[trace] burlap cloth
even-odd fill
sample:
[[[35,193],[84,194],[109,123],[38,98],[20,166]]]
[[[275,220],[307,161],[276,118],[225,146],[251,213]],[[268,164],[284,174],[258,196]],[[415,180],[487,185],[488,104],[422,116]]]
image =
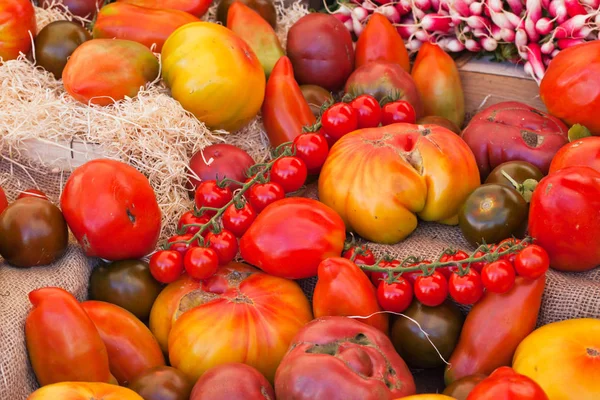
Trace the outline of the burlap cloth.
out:
[[[27,269],[13,268],[0,261],[0,342],[3,347],[0,353],[0,400],[23,400],[38,386],[28,360],[24,336],[24,321],[31,306],[27,296],[31,290],[48,286],[57,286],[68,290],[81,300],[86,298],[89,275],[97,261],[85,257],[77,245],[72,242],[67,252],[58,262],[51,266]],[[590,272],[576,274],[549,272],[538,325],[566,319],[589,317],[600,317],[600,268]],[[464,240],[458,228],[429,223],[421,223],[416,231],[402,243],[392,246],[370,244],[370,248],[378,255],[387,253],[400,258],[411,255],[434,258],[448,247],[470,251],[470,247]],[[0,186],[4,188],[10,200],[14,200],[20,191],[35,187],[44,191],[56,205],[61,191],[68,174],[50,172],[42,173],[24,169],[6,161],[0,161]],[[443,389],[442,371],[432,370],[428,371],[414,371],[419,392],[434,392]],[[299,281],[307,296],[311,299],[316,279],[308,279]],[[316,185],[310,185],[303,196],[317,198]]]

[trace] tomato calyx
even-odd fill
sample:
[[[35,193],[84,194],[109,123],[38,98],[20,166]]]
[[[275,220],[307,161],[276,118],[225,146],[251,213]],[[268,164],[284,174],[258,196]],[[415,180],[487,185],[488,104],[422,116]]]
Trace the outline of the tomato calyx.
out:
[[[521,183],[518,182],[507,173],[503,170],[501,170],[501,174],[511,183],[515,190],[521,194],[527,203],[530,203],[533,193],[533,192],[539,183],[536,179],[527,179]]]

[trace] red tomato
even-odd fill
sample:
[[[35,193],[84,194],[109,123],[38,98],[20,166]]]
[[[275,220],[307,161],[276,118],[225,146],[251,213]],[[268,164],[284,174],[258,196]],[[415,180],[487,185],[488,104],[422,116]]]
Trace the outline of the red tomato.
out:
[[[356,111],[358,118],[358,129],[376,127],[380,125],[382,111],[378,101],[373,96],[364,94],[366,95],[361,95],[354,99],[350,104],[352,108]]]
[[[337,139],[330,135],[326,132],[322,130],[321,129],[320,133],[326,140],[326,141],[330,150],[337,141]]]
[[[460,250],[452,254],[445,254],[440,258],[440,262],[459,261],[469,258],[469,255],[465,252]],[[450,279],[452,273],[458,271],[458,266],[457,264],[454,266],[438,268],[437,270],[445,276],[446,279]]]
[[[210,145],[194,154],[190,160],[189,167],[192,172],[188,176],[190,183],[188,187],[191,189],[197,188],[202,181],[213,180],[220,180],[227,178],[241,182],[246,178],[245,172],[255,163],[252,157],[245,151],[235,146],[224,143],[217,143],[219,144]],[[226,185],[233,190],[239,188],[239,184],[229,183]]]
[[[450,295],[458,304],[469,305],[476,303],[483,296],[483,284],[480,275],[474,270],[470,270],[464,275],[460,275],[454,272],[451,276],[448,283]]]
[[[416,124],[416,115],[415,111],[413,107],[409,102],[402,100],[388,103],[382,107],[382,111],[381,122],[383,126],[384,126],[396,123],[405,123]]]
[[[283,188],[280,184],[274,182],[262,183],[264,184],[259,183],[252,186],[248,191],[248,200],[257,213],[261,213],[264,208],[278,200],[285,198],[285,192]]]
[[[209,222],[210,218],[208,215],[203,215],[199,217],[195,216],[193,211],[188,211],[182,215],[178,223],[177,227],[179,232],[183,232],[183,234],[193,234],[197,233],[200,229],[200,227],[192,226],[185,228],[185,231],[183,228],[184,225],[192,224],[196,224],[203,225]],[[201,236],[205,237],[208,232],[206,228]]]
[[[475,270],[476,271],[481,274],[481,273],[483,269],[488,263],[487,261],[477,261],[479,262],[475,262],[471,263],[470,268]],[[479,258],[485,255],[486,253],[482,251],[478,251],[474,254],[473,258]]]
[[[59,5],[63,5],[68,8],[69,12],[77,16],[89,19],[89,20],[93,19],[96,14],[98,9],[102,8],[104,1],[102,0],[62,0],[59,2],[51,0],[41,0],[39,5],[43,8],[49,8],[52,4],[56,8],[61,9]]]
[[[379,304],[384,310],[399,313],[401,313],[406,310],[413,300],[413,289],[410,283],[405,279],[401,277],[398,277],[396,282],[388,283],[385,281],[381,282],[377,289],[377,299]]]
[[[160,250],[152,255],[149,261],[149,268],[153,277],[159,282],[167,284],[175,281],[183,273],[183,255],[179,251],[173,250]]]
[[[5,61],[13,60],[18,58],[20,52],[27,54],[31,50],[32,44],[32,36],[35,37],[37,31],[36,26],[36,17],[34,8],[30,0],[3,0],[0,4],[0,35],[2,39],[0,42],[0,57]]]
[[[183,235],[175,235],[168,239],[168,243],[172,243],[169,248],[169,250],[174,250],[180,252],[183,258],[187,252],[189,248],[193,247],[197,247],[201,244],[196,240],[190,243],[185,243],[192,239],[194,235],[192,234],[185,234]],[[208,235],[209,231],[204,234]]]
[[[270,172],[271,182],[277,183],[281,185],[286,193],[294,192],[300,189],[305,183],[308,173],[307,168],[303,160],[298,157],[282,157],[274,162]]]
[[[236,236],[231,232],[225,229],[218,233],[211,232],[207,235],[206,240],[208,246],[218,254],[219,265],[225,265],[232,261],[237,254],[239,246]]]
[[[374,265],[376,260],[374,255],[372,251],[366,246],[355,246],[344,252],[342,256],[345,258],[352,260],[352,257],[354,257],[353,262],[356,264],[370,265]],[[360,251],[357,250],[360,249]]]
[[[198,209],[203,207],[220,208],[226,205],[233,197],[231,190],[227,187],[220,188],[215,180],[208,180],[200,183],[197,188],[195,194],[195,204]],[[212,216],[216,214],[216,211],[212,210],[207,210],[202,213],[205,215]]]
[[[388,278],[388,272],[371,272],[370,277],[370,279],[374,286],[377,288],[381,282]],[[383,260],[378,265],[378,267],[387,268],[393,268],[394,266],[391,262]]]
[[[293,146],[296,151],[296,157],[302,159],[306,165],[309,174],[315,174],[319,172],[325,161],[329,152],[329,147],[326,137],[319,133],[306,133],[298,136],[294,139]]]
[[[28,189],[22,192],[21,192],[17,198],[17,200],[22,198],[31,197],[35,197],[40,198],[45,200],[49,200],[48,199],[47,195],[43,192],[39,190],[35,189]]]
[[[87,256],[98,257],[112,261],[142,258],[155,250],[159,237],[161,226],[161,213],[157,203],[155,194],[146,177],[134,168],[122,162],[108,159],[96,159],[79,167],[69,176],[60,199],[61,209],[69,227],[83,248]]]
[[[266,400],[275,399],[274,391],[270,383],[259,371],[252,367],[241,363],[226,363],[207,370],[195,384],[189,400],[223,400],[223,399]]]
[[[224,212],[222,216],[222,223],[224,228],[232,232],[235,236],[240,237],[247,231],[255,219],[257,214],[252,206],[248,203],[244,203],[243,208],[237,208],[235,204],[231,204]]]
[[[417,277],[422,276],[422,271],[418,270],[418,271],[407,272],[403,272],[401,276],[407,280],[414,286],[414,285],[416,281]],[[421,261],[421,262],[408,265],[408,267],[415,267],[424,264],[431,264],[431,261],[425,260]]]
[[[493,371],[491,375],[479,383],[469,394],[466,400],[498,400],[502,399],[519,400],[547,400],[549,399],[542,388],[537,383],[527,376],[516,373],[511,367],[500,367]]]
[[[550,262],[548,254],[543,248],[537,245],[530,245],[518,253],[515,259],[514,264],[516,272],[521,276],[531,279],[535,279],[541,276],[548,270]]]
[[[326,110],[321,117],[322,130],[335,140],[339,140],[343,136],[358,129],[358,117],[357,113],[349,104],[343,103],[336,103]]]
[[[596,136],[590,136],[569,143],[560,148],[553,158],[549,168],[549,175],[563,168],[571,166],[588,166],[600,172],[600,137]]]
[[[184,264],[185,270],[192,278],[200,280],[207,279],[216,273],[219,265],[219,258],[217,253],[213,248],[198,247],[194,247],[187,252],[184,259]]]
[[[8,205],[8,201],[5,194],[4,190],[0,187],[0,215]]]
[[[434,271],[432,275],[426,276],[417,276],[414,286],[414,295],[423,304],[431,307],[435,307],[443,303],[448,295],[448,282],[444,276],[437,271]]]
[[[496,293],[505,293],[513,287],[516,278],[515,271],[511,263],[506,260],[498,260],[488,264],[482,269],[481,275],[481,279],[484,286],[488,291]]]

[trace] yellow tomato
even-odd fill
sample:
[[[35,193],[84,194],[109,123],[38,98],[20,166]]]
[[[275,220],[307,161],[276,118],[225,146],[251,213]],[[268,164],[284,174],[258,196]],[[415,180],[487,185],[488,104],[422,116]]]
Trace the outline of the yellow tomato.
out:
[[[27,400],[119,400],[142,400],[144,399],[133,391],[127,388],[104,383],[64,382],[45,386],[37,390],[28,397]]]
[[[216,23],[204,22],[197,22],[185,25],[175,31],[166,41],[162,50],[163,79],[171,91],[172,96],[186,109],[212,129],[222,129],[232,132],[240,129],[256,116],[263,102],[266,82],[264,71],[257,57],[245,41],[230,30]]]
[[[446,396],[447,395],[437,394],[420,394],[418,395],[414,395],[400,398],[394,400],[456,400],[452,397]]]
[[[587,318],[561,321],[546,325],[536,330],[523,340],[517,349],[513,361],[513,368],[516,372],[528,376],[539,384],[551,400],[595,400],[600,398],[600,319]]]

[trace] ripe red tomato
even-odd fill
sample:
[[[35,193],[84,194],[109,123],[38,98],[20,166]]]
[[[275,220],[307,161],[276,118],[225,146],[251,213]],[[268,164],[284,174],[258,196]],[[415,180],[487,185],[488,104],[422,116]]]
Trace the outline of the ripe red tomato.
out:
[[[432,275],[426,276],[421,275],[417,277],[414,286],[414,295],[423,304],[431,307],[435,307],[443,303],[448,295],[448,282],[444,276],[439,271],[434,271]]]
[[[411,303],[413,298],[413,289],[410,283],[406,279],[399,277],[396,282],[388,283],[385,281],[381,282],[377,289],[377,299],[379,304],[384,310],[399,313],[405,311]]]
[[[49,200],[48,199],[47,195],[43,192],[39,190],[35,189],[28,189],[19,194],[19,195],[16,200],[28,197],[35,197],[40,198],[45,200]]]
[[[5,194],[4,190],[0,187],[0,215],[8,205],[8,201]]]
[[[537,245],[530,245],[519,252],[515,259],[514,264],[516,272],[521,276],[531,279],[536,279],[542,275],[548,270],[550,263],[548,253],[541,247]]]
[[[240,237],[247,231],[256,218],[256,213],[252,206],[248,203],[245,203],[241,208],[237,208],[235,204],[231,204],[224,212],[222,216],[222,223],[224,228],[232,232],[235,236]]]
[[[409,102],[402,100],[388,103],[382,107],[382,111],[381,122],[383,126],[384,126],[396,123],[405,123],[416,124],[416,115],[415,111],[413,107]]]
[[[422,271],[418,270],[418,271],[407,272],[403,272],[401,276],[407,280],[414,286],[414,285],[416,281],[417,277],[422,276]],[[425,260],[424,260],[417,263],[407,265],[409,266],[407,267],[415,267],[424,264],[431,264],[431,261]]]
[[[207,215],[203,215],[199,217],[195,216],[193,211],[188,211],[181,216],[177,226],[178,231],[182,232],[184,225],[195,224],[200,224],[202,225],[208,223],[211,217]],[[186,228],[183,232],[183,234],[193,234],[197,233],[201,227],[191,226]],[[206,228],[202,235],[204,238],[208,232]]]
[[[152,275],[157,281],[166,284],[173,282],[183,273],[183,257],[181,253],[175,250],[160,250],[152,255],[149,262],[149,268]]]
[[[476,271],[481,274],[481,273],[483,269],[488,263],[487,261],[477,261],[479,262],[475,262],[471,263],[470,268],[475,270]],[[485,255],[486,253],[482,251],[478,251],[474,254],[473,258],[479,258]]]
[[[485,379],[475,386],[472,391],[468,394],[466,400],[497,400],[501,399],[522,400],[549,400],[548,396],[540,386],[532,379],[524,375],[519,374],[511,368],[504,366],[496,369]]]
[[[370,277],[371,281],[374,285],[377,288],[381,282],[388,278],[388,273],[386,272],[371,272]],[[387,261],[383,260],[378,265],[378,267],[387,268],[393,268],[394,266],[391,261]]]
[[[283,188],[280,184],[274,182],[262,183],[264,184],[259,183],[252,186],[248,191],[248,200],[257,213],[259,213],[270,204],[278,200],[285,198],[285,192]]]
[[[343,252],[342,257],[350,260],[354,257],[353,262],[358,265],[374,265],[376,260],[374,255],[370,249],[366,246],[355,246]],[[371,277],[371,271],[362,270],[370,279]],[[361,250],[358,254],[357,252],[359,248]]]
[[[360,95],[350,103],[351,107],[356,111],[358,118],[358,129],[376,127],[380,125],[382,111],[378,102],[372,95]]]
[[[215,180],[209,180],[200,183],[197,188],[195,194],[195,204],[198,209],[202,207],[220,208],[226,205],[233,197],[232,191],[228,187],[220,188]],[[216,212],[212,210],[205,210],[202,215],[214,216]]]
[[[296,156],[303,160],[306,165],[309,174],[317,174],[323,165],[329,153],[329,147],[326,137],[319,133],[306,133],[298,136],[294,139],[293,146],[296,151]]]
[[[469,255],[465,252],[460,250],[452,254],[445,254],[440,258],[440,262],[459,261],[469,258]],[[458,265],[453,266],[438,268],[437,270],[444,275],[446,279],[450,279],[452,273],[458,271]]]
[[[279,183],[283,188],[286,193],[294,192],[300,189],[306,181],[308,173],[307,168],[303,160],[298,157],[282,157],[274,162],[270,172],[271,182]]]
[[[216,251],[212,248],[200,247],[194,247],[187,252],[184,259],[184,268],[188,275],[195,279],[201,280],[209,278],[215,274],[219,265],[219,258]]]
[[[484,286],[488,291],[495,293],[505,293],[513,287],[516,277],[515,271],[511,263],[506,260],[498,260],[484,266],[481,273],[481,279]]]
[[[169,246],[169,250],[173,250],[177,251],[181,253],[182,257],[184,257],[190,247],[197,247],[200,245],[197,240],[190,243],[189,244],[184,242],[190,240],[195,235],[191,234],[185,234],[183,235],[177,235],[173,236],[168,239],[168,243],[174,243]]]
[[[209,247],[217,253],[219,261],[219,265],[223,265],[227,264],[233,260],[237,254],[239,246],[236,236],[231,232],[225,229],[218,233],[211,232],[207,235],[206,240]]]
[[[483,284],[480,275],[474,270],[470,270],[464,275],[460,275],[454,272],[451,276],[448,283],[450,295],[458,304],[469,305],[476,303],[483,295]]]
[[[220,180],[227,178],[241,182],[245,179],[245,173],[254,163],[252,157],[245,151],[235,146],[224,143],[219,143],[208,146],[194,154],[190,160],[189,165],[190,173],[188,173],[189,183],[188,188],[195,190],[201,182],[209,180]],[[234,190],[241,186],[230,182],[226,185]]]
[[[349,104],[343,103],[336,103],[326,110],[321,117],[322,130],[336,141],[345,135],[357,129],[358,127],[358,117],[357,113]]]

